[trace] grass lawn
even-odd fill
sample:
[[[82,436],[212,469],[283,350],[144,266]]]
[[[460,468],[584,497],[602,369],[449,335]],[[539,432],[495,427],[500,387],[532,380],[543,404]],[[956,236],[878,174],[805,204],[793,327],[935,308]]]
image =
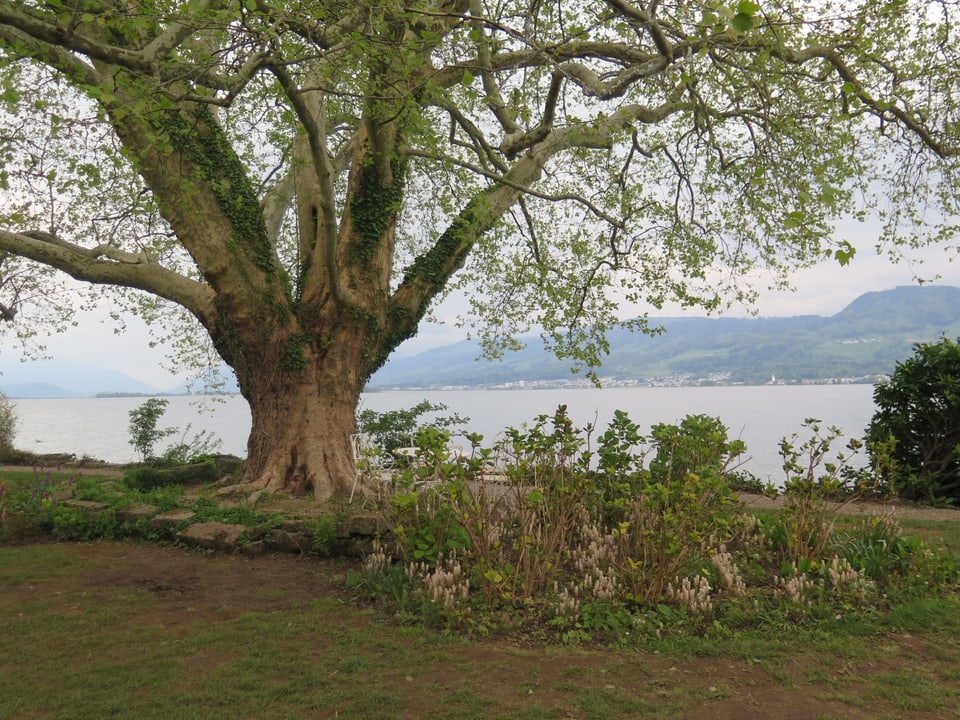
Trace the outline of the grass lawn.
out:
[[[470,638],[407,624],[355,599],[344,581],[357,562],[285,555],[248,557],[204,553],[167,545],[128,541],[60,543],[46,539],[0,546],[0,718],[357,718],[518,719],[619,718],[890,718],[960,718],[960,603],[956,598],[911,600],[884,617],[841,615],[827,625],[768,624],[738,633],[719,631],[706,638],[675,637],[633,648],[546,645],[524,637]],[[960,556],[960,522],[903,521],[907,532]],[[3,474],[3,483],[36,482],[32,471],[18,478]]]
[[[0,659],[0,717],[5,718],[702,718],[958,718],[960,713],[960,607],[955,600],[918,600],[903,606],[883,621],[841,620],[829,628],[770,628],[720,639],[675,640],[641,650],[545,647],[525,641],[468,639],[401,624],[353,601],[344,591],[343,577],[351,563],[282,556],[259,557],[213,556],[160,545],[102,542],[75,544],[44,544],[0,548],[0,631],[5,639]]]

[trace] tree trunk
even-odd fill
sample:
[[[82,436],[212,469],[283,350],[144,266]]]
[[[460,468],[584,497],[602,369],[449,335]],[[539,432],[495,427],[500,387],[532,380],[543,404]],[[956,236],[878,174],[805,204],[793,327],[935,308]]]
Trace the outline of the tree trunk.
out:
[[[298,495],[312,492],[317,499],[326,500],[338,492],[349,492],[355,476],[355,468],[349,438],[355,431],[355,410],[360,392],[343,393],[324,388],[322,383],[312,384],[298,383],[249,398],[252,420],[244,478],[252,485],[273,492],[285,492]]]
[[[299,495],[311,493],[319,500],[327,500],[337,493],[349,493],[355,477],[355,468],[349,436],[356,431],[355,411],[366,374],[362,357],[364,347],[362,334],[354,328],[347,332],[343,327],[323,341],[313,340],[292,327],[256,342],[247,334],[244,355],[256,361],[232,363],[243,395],[249,403],[252,423],[243,475],[243,487]]]

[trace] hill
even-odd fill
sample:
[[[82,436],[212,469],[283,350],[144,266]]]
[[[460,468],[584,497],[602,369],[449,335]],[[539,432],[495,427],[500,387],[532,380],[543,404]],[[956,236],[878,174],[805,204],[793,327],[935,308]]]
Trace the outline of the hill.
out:
[[[651,322],[666,331],[654,337],[619,328],[609,334],[611,352],[599,372],[606,384],[761,384],[773,381],[792,383],[843,381],[869,381],[893,371],[896,362],[911,355],[915,343],[960,336],[960,287],[906,286],[862,295],[835,315],[776,318],[709,318],[685,317],[656,319]],[[568,384],[588,381],[581,376],[572,376],[568,364],[559,361],[542,348],[539,339],[532,339],[524,350],[507,355],[502,361],[478,362],[479,344],[470,340],[420,353],[414,357],[392,360],[372,378],[368,389],[462,387],[519,384]]]
[[[51,360],[41,362],[25,363],[6,370],[0,379],[0,391],[11,398],[52,398],[93,396],[99,393],[156,394],[158,390],[119,371],[81,364]]]

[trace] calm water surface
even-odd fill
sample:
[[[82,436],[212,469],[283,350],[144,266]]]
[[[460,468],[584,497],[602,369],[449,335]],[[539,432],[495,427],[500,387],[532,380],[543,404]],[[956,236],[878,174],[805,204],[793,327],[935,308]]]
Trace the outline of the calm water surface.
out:
[[[646,431],[657,422],[675,422],[688,414],[705,414],[721,418],[732,437],[740,437],[748,446],[749,463],[745,467],[764,479],[780,480],[778,441],[802,430],[803,419],[813,417],[841,428],[847,436],[860,437],[875,409],[870,385],[682,388],[621,388],[569,390],[398,391],[364,394],[361,407],[380,411],[410,407],[424,399],[447,405],[450,411],[470,418],[467,429],[483,434],[488,440],[505,427],[531,422],[538,414],[552,414],[561,403],[567,405],[569,415],[580,427],[590,422],[603,429],[618,408],[623,410]],[[19,419],[16,446],[39,453],[65,452],[121,463],[137,459],[129,441],[129,411],[140,406],[146,398],[37,399],[15,401]],[[185,429],[187,439],[204,429],[223,440],[219,451],[244,456],[250,424],[249,408],[240,396],[232,396],[218,402],[194,397],[172,397],[158,426]]]

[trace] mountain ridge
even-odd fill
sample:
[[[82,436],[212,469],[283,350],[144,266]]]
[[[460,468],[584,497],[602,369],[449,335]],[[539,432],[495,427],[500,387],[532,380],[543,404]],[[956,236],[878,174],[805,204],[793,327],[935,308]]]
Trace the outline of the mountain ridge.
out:
[[[650,318],[651,325],[665,327],[665,333],[652,337],[617,327],[608,334],[611,352],[598,372],[604,384],[763,384],[773,381],[790,383],[844,381],[873,382],[876,377],[892,372],[896,362],[911,356],[914,343],[934,341],[941,336],[960,337],[960,288],[948,286],[902,286],[889,290],[864,293],[834,315],[740,318],[716,317],[678,317]],[[392,358],[369,382],[367,390],[481,387],[590,385],[584,374],[572,375],[568,366],[537,345],[539,338],[529,338],[527,348],[506,355],[504,361],[478,361],[480,350],[477,341],[459,341],[403,358]],[[0,379],[0,391],[12,399],[90,397],[99,394],[157,395],[185,393],[186,384],[160,390],[113,369],[51,360],[7,369]],[[223,390],[237,392],[233,385]]]
[[[117,370],[85,364],[51,360],[34,363],[23,363],[13,368],[7,368],[0,378],[0,391],[11,399],[45,399],[95,396],[100,393],[119,393],[135,395],[149,395],[162,393],[158,389]]]
[[[893,371],[896,362],[911,355],[914,343],[933,341],[941,336],[960,337],[960,288],[945,286],[901,286],[890,290],[865,293],[832,316],[806,315],[787,317],[731,318],[677,317],[651,318],[651,325],[665,328],[665,332],[654,337],[615,327],[608,335],[611,350],[597,374],[608,384],[761,384],[771,381],[793,383],[843,381],[869,382]],[[503,361],[476,362],[480,349],[476,341],[464,341],[420,353],[412,357],[392,360],[372,378],[368,389],[509,386],[513,384],[570,385],[590,383],[583,375],[572,375],[568,365],[556,360],[533,339],[524,350],[506,355]]]

